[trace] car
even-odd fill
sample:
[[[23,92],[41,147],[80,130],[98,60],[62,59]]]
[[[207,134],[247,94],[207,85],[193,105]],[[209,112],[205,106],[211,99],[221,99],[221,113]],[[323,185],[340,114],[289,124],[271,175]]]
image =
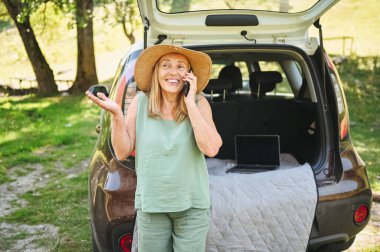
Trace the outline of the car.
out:
[[[222,160],[235,160],[234,135],[278,135],[280,139],[280,152],[290,154],[301,164],[308,163],[312,167],[318,191],[318,200],[307,249],[309,251],[341,251],[349,248],[358,233],[367,225],[372,202],[372,196],[365,165],[355,149],[349,131],[349,114],[341,80],[333,63],[323,46],[322,27],[319,22],[322,15],[336,4],[338,0],[308,1],[257,1],[254,5],[249,1],[235,2],[227,5],[228,1],[176,1],[175,7],[170,1],[157,0],[138,0],[141,17],[144,25],[144,41],[134,44],[121,60],[109,93],[104,86],[95,86],[93,90],[101,91],[119,104],[124,114],[128,114],[128,106],[138,91],[133,75],[136,59],[144,48],[157,44],[170,44],[205,52],[211,57],[213,64],[211,79],[203,94],[209,101],[216,126],[224,142],[216,158]],[[136,179],[134,153],[125,160],[118,160],[115,156],[110,138],[110,113],[102,111],[97,129],[99,136],[89,165],[89,200],[94,251],[131,251],[136,216],[134,206]],[[312,29],[320,33],[316,36],[310,35]]]

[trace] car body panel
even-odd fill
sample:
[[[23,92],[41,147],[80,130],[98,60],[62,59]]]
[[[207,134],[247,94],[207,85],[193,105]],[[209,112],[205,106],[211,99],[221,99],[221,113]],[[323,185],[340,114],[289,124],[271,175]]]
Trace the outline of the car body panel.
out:
[[[228,44],[251,44],[254,42],[244,39],[240,31],[247,31],[247,37],[255,40],[255,43],[260,43],[279,44],[283,43],[296,45],[308,52],[313,53],[318,45],[317,40],[309,38],[308,28],[340,0],[327,0],[319,1],[309,9],[302,12],[294,13],[287,13],[270,11],[244,10],[220,10],[194,11],[175,13],[165,13],[158,10],[155,0],[139,0],[138,3],[142,20],[145,26],[149,28],[148,31],[147,42],[151,45],[157,41],[159,35],[166,35],[167,39],[163,43],[182,45],[217,44],[223,43]],[[238,15],[256,16],[259,24],[255,26],[246,26],[242,25],[232,26],[214,26],[206,25],[206,18],[213,15],[222,15],[221,21],[230,15]]]

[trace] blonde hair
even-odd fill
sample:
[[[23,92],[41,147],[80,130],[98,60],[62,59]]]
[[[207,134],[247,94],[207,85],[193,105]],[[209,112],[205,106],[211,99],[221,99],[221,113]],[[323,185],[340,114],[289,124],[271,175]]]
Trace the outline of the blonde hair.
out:
[[[147,94],[148,96],[148,116],[155,118],[162,118],[162,113],[161,109],[163,105],[163,97],[161,91],[161,87],[159,83],[158,72],[158,60],[154,67],[151,83],[151,87]],[[177,103],[172,112],[175,121],[180,122],[184,120],[188,117],[188,112],[185,104],[183,95],[178,95],[176,103]]]

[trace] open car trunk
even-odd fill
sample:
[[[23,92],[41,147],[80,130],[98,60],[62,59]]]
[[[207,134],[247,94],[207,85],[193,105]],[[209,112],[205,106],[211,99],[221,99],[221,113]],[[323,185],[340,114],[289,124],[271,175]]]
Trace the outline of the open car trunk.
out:
[[[210,103],[216,127],[223,140],[223,144],[216,158],[224,160],[235,160],[235,135],[278,135],[280,140],[280,155],[291,155],[300,164],[308,163],[316,170],[321,163],[321,147],[320,116],[318,112],[321,108],[314,85],[316,85],[309,70],[307,56],[291,47],[285,51],[285,47],[258,48],[236,49],[232,47],[226,47],[208,52],[212,59],[214,72],[208,86],[204,92]]]
[[[223,144],[217,156],[206,160],[209,174],[211,205],[210,226],[206,243],[206,251],[232,251],[238,248],[251,251],[306,251],[318,200],[318,194],[314,175],[324,164],[324,125],[322,117],[322,92],[311,66],[315,60],[296,47],[281,45],[256,45],[216,46],[209,47],[198,47],[190,48],[206,52],[212,58],[213,66],[212,78],[204,91],[204,95],[209,101],[216,127],[223,140]],[[254,172],[249,174],[227,173],[228,169],[235,165],[235,135],[278,135],[280,140],[280,168],[265,172]],[[138,225],[135,225],[132,251],[136,251],[138,244]]]

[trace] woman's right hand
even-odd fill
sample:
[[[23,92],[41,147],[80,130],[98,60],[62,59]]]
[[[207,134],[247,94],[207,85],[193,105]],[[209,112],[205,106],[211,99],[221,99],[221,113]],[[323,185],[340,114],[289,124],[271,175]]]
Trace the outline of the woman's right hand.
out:
[[[85,93],[90,100],[91,100],[100,107],[108,111],[114,115],[116,115],[120,113],[121,111],[121,109],[119,105],[118,104],[107,97],[102,93],[100,92],[97,93],[97,97],[92,94],[91,92],[87,91]]]

